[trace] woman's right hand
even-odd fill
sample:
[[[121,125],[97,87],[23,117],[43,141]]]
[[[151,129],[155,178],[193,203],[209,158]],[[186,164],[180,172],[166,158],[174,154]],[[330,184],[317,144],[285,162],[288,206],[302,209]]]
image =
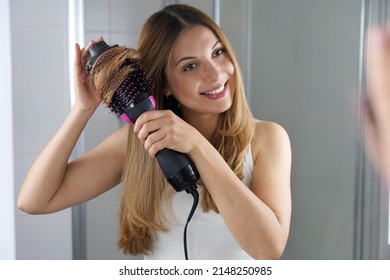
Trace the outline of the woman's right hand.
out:
[[[104,38],[100,37],[97,41],[92,41],[82,49],[76,43],[75,50],[75,61],[74,66],[76,101],[62,125],[37,157],[27,175],[21,187],[17,203],[19,208],[28,213],[38,214],[55,212],[91,199],[113,187],[119,183],[126,151],[127,128],[122,129],[106,139],[95,148],[87,153],[72,161],[68,161],[72,152],[91,116],[101,101],[99,94],[94,90],[86,74],[86,63],[89,57],[88,49]]]
[[[90,57],[89,53],[89,49],[99,42],[105,39],[101,36],[96,40],[92,40],[81,50],[79,44],[75,44],[74,74],[74,84],[76,97],[76,101],[75,105],[79,106],[80,109],[84,111],[93,113],[102,101],[100,96],[98,92],[93,88],[92,82],[87,72],[86,66],[87,62]]]

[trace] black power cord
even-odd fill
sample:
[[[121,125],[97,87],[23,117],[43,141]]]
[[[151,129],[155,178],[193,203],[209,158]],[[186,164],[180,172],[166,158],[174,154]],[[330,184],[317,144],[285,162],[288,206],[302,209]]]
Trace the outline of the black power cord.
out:
[[[187,193],[190,193],[193,197],[193,204],[190,212],[188,216],[186,224],[184,230],[184,238],[183,236],[184,243],[184,247],[185,259],[188,260],[187,241],[187,227],[197,207],[199,200],[199,194],[196,188],[196,185],[194,184],[185,189]]]

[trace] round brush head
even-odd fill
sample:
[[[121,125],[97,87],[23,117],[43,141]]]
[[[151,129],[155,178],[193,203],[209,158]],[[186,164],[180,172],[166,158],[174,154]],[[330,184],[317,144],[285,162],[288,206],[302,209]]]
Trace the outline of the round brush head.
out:
[[[129,106],[131,107],[150,97],[153,86],[154,86],[152,80],[148,78],[143,68],[142,63],[138,60],[131,59],[127,59],[125,62],[126,67],[130,67],[132,70],[125,78],[118,88],[114,93],[110,103],[108,106],[112,112],[122,114]]]
[[[121,114],[129,107],[149,97],[154,86],[152,80],[148,78],[143,68],[140,55],[138,51],[134,49],[116,45],[109,46],[103,40],[94,46],[89,50],[91,57],[87,64],[88,71],[93,84],[105,104],[112,112]]]

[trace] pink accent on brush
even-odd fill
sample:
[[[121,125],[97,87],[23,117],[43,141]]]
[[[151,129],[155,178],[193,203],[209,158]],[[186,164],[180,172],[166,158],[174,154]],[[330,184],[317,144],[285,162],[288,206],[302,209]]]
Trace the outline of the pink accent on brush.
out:
[[[120,117],[121,117],[121,119],[127,123],[134,125],[134,124],[128,117],[124,112]]]
[[[153,96],[151,96],[153,95],[149,96],[149,98],[153,105],[154,109],[156,109],[156,102]]]
[[[127,113],[122,113],[124,114],[120,115],[121,119],[127,123],[134,125],[134,123],[130,120],[126,114]],[[156,102],[153,96],[149,96],[149,99],[152,104],[154,109],[156,108]]]

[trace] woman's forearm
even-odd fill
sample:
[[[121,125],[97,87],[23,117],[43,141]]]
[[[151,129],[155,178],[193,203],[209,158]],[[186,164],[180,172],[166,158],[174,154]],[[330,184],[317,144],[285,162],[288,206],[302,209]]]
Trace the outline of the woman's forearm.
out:
[[[93,112],[84,111],[75,104],[64,122],[60,128],[38,156],[23,182],[18,199],[18,207],[24,211],[31,213],[41,213],[48,204],[58,190],[65,175],[70,156],[81,134]]]

